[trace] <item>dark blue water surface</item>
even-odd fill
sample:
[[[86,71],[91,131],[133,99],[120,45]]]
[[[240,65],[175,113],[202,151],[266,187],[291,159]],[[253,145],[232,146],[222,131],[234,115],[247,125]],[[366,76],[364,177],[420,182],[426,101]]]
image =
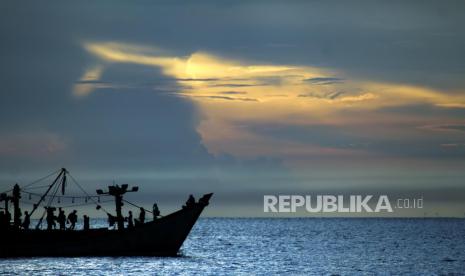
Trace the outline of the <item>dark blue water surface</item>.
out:
[[[192,275],[256,274],[267,275],[273,274],[312,275],[396,275],[403,274],[420,275],[455,274],[462,275],[465,271],[465,220],[460,219],[241,219],[208,218],[200,219],[183,246],[180,257],[163,258],[147,257],[105,258],[37,258],[0,260],[0,272],[21,275],[33,274],[38,275],[128,275],[135,274],[148,275],[161,274]]]

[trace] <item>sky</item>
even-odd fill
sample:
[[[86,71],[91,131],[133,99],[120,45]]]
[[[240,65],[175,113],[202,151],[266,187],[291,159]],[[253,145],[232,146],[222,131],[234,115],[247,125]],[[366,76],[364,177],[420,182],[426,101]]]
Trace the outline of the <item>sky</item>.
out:
[[[2,1],[0,12],[0,190],[7,190],[14,183],[26,184],[64,166],[89,192],[116,182],[140,186],[141,193],[128,194],[128,199],[148,207],[157,201],[162,213],[180,208],[189,194],[215,193],[205,216],[275,216],[263,213],[263,194],[310,194],[386,194],[392,197],[424,198],[425,209],[396,211],[393,216],[463,216],[465,212],[465,45],[465,4],[461,1],[204,1]]]

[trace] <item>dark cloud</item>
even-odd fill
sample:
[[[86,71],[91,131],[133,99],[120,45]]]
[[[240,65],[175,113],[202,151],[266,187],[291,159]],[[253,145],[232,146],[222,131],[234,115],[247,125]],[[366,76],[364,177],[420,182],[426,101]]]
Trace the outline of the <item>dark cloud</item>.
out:
[[[318,85],[327,85],[339,83],[343,83],[345,80],[346,79],[331,77],[315,77],[317,78],[312,78],[304,79],[305,82],[307,82]]]
[[[182,57],[201,51],[253,64],[272,64],[314,66],[342,72],[343,77],[385,82],[404,83],[436,88],[452,93],[463,91],[465,66],[464,2],[414,1],[410,2],[356,1],[350,3],[302,1],[231,2],[153,1],[122,2],[105,0],[101,1],[67,2],[51,1],[4,2],[0,11],[0,138],[0,173],[3,186],[25,178],[28,171],[48,172],[52,168],[69,167],[91,187],[112,182],[112,177],[129,182],[138,179],[151,199],[183,202],[185,193],[215,191],[220,199],[216,204],[220,207],[222,201],[239,202],[248,195],[254,195],[253,200],[261,203],[261,195],[271,190],[278,191],[298,183],[287,171],[282,161],[260,156],[251,160],[214,156],[207,151],[196,128],[200,120],[197,108],[184,97],[172,97],[180,88],[176,81],[190,82],[204,81],[215,87],[249,87],[255,84],[231,83],[224,79],[170,79],[154,68],[111,63],[100,81],[78,81],[85,70],[97,61],[81,47],[87,41],[113,41],[159,47],[168,56]],[[397,137],[399,129],[392,129],[392,135],[377,140],[362,133],[375,133],[386,126],[343,128],[326,126],[300,127],[276,125],[248,125],[248,129],[254,133],[276,139],[326,147],[359,149],[384,155],[441,159],[464,158],[464,147],[440,147],[446,144],[463,144],[462,138],[442,135]],[[382,115],[409,114],[433,119],[441,115],[460,120],[465,115],[463,109],[445,108],[424,105],[388,108],[378,111]],[[72,95],[72,87],[77,83],[96,86],[97,90],[86,97],[77,98]],[[446,182],[459,187],[463,174],[434,180],[438,183]],[[283,79],[277,77],[262,80],[256,85],[277,84]],[[314,84],[329,83],[343,80],[314,78]],[[463,125],[448,125],[453,132],[462,134]],[[410,181],[405,177],[405,186],[421,184],[425,179]],[[405,129],[425,132],[416,125],[402,125]],[[223,100],[257,100],[223,96]],[[339,91],[322,97],[337,98]],[[346,111],[347,116],[356,115],[356,111]],[[334,181],[340,184],[342,177]]]
[[[346,93],[342,92],[343,91],[334,91],[336,92],[332,92],[320,93],[310,92],[302,94],[299,94],[298,97],[305,97],[323,99],[330,99],[332,100],[337,98]]]
[[[219,83],[210,85],[208,86],[212,87],[233,87],[231,88],[238,87],[248,87],[259,86],[263,86],[260,84],[244,84],[236,83],[238,84],[232,83]]]
[[[220,92],[220,94],[231,95],[238,95],[247,94],[247,92],[243,91],[222,91],[224,92]]]
[[[232,101],[258,101],[257,99],[251,98],[236,97],[220,96],[216,95],[213,95],[209,96],[194,96],[197,97],[205,98],[216,99]]]
[[[270,170],[286,179],[290,177],[279,161],[262,158],[250,160],[238,160],[231,156],[227,158],[213,156],[206,149],[196,128],[200,119],[196,109],[189,99],[171,96],[181,89],[176,79],[168,78],[158,70],[150,67],[125,64],[107,64],[100,81],[79,81],[84,71],[96,61],[82,48],[81,41],[96,39],[150,44],[155,42],[145,40],[152,35],[145,33],[134,36],[132,31],[123,31],[137,27],[132,8],[110,3],[94,4],[90,7],[78,5],[66,6],[56,2],[59,13],[53,13],[42,5],[31,2],[31,6],[6,5],[0,12],[2,42],[0,46],[0,78],[2,86],[0,92],[0,187],[7,188],[13,182],[27,183],[56,168],[67,167],[88,191],[107,185],[113,181],[140,184],[142,192],[135,200],[151,205],[156,200],[165,211],[167,207],[178,208],[185,200],[185,196],[190,193],[214,192],[220,197],[223,193],[223,187],[234,187],[235,191],[247,189],[252,178],[255,185],[283,185],[285,181],[276,182],[267,175]],[[91,85],[96,89],[85,97],[75,97],[71,91],[75,84]],[[113,6],[111,14],[105,20],[93,12],[106,12],[109,5]],[[142,20],[156,21],[151,13]],[[166,22],[173,22],[171,15],[165,17]],[[217,79],[201,79],[214,83]],[[182,79],[186,82],[199,81],[192,79]],[[18,15],[26,20],[17,22]],[[139,30],[146,30],[149,23]],[[129,25],[122,24],[127,18]],[[245,101],[254,99],[240,98]]]
[[[461,108],[445,107],[438,106],[433,104],[405,104],[407,105],[391,106],[381,108],[376,112],[385,116],[399,115],[406,116],[419,116],[423,118],[433,120],[438,117],[454,119],[461,119],[465,117],[465,109]],[[347,116],[355,116],[357,112],[345,111]]]
[[[183,5],[172,3],[151,3],[144,1],[133,3],[112,3],[105,1],[97,3],[67,3],[53,2],[58,13],[53,13],[43,5],[31,1],[20,9],[13,3],[6,4],[2,10],[2,47],[9,42],[16,42],[26,48],[29,41],[23,34],[18,36],[9,31],[10,22],[19,16],[28,19],[15,25],[15,31],[20,32],[28,29],[37,34],[46,29],[50,34],[45,34],[49,47],[57,47],[56,41],[68,36],[73,43],[80,40],[120,41],[159,46],[179,56],[188,55],[195,49],[237,59],[269,63],[322,66],[343,71],[349,76],[392,82],[416,84],[444,89],[460,89],[464,84],[462,76],[465,71],[462,48],[465,42],[463,11],[465,7],[463,2],[452,2],[445,5],[436,1],[422,1],[389,3],[380,1],[354,1],[349,7],[339,2],[311,2],[299,1],[288,3],[277,1],[258,2],[236,1],[232,3],[218,3],[207,1],[201,4],[182,1]],[[174,34],[165,30],[167,25],[177,30]],[[273,45],[292,45],[292,47],[269,47]],[[110,14],[104,17],[99,15],[109,13],[108,5],[112,7]],[[172,20],[172,14],[177,14],[177,21]]]
[[[465,124],[444,124],[440,125],[435,125],[423,126],[419,128],[426,129],[441,131],[448,130],[454,131],[465,132]]]
[[[242,124],[241,126],[259,135],[285,141],[296,142],[326,148],[341,149],[359,151],[362,153],[369,153],[380,158],[390,157],[407,158],[423,158],[435,160],[444,159],[449,159],[453,160],[462,159],[465,154],[465,147],[460,147],[446,148],[441,145],[448,144],[463,144],[464,140],[463,137],[437,135],[435,136],[425,136],[421,134],[422,130],[418,129],[414,126],[381,126],[345,126],[312,125],[306,126],[275,124],[268,124],[250,123],[246,125]],[[383,137],[373,137],[372,133],[387,129],[391,129],[391,134]],[[400,138],[396,136],[407,131],[416,131],[417,135]],[[343,158],[337,155],[336,159]]]
[[[183,78],[177,78],[176,80],[180,81],[189,82],[214,82],[219,81],[222,79],[214,78]]]

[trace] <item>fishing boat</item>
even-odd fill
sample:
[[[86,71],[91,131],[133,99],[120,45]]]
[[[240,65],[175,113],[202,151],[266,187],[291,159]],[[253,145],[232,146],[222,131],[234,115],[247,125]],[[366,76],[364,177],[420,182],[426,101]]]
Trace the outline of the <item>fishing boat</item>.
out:
[[[108,214],[109,224],[114,227],[100,228],[85,227],[81,229],[73,230],[54,229],[52,225],[48,224],[45,230],[42,224],[47,211],[40,218],[32,229],[21,220],[22,213],[19,205],[22,194],[29,192],[17,185],[11,190],[11,194],[6,193],[0,194],[0,201],[5,201],[5,206],[2,211],[0,254],[0,258],[19,257],[52,256],[68,257],[75,256],[176,256],[189,233],[204,209],[209,203],[212,193],[205,194],[196,202],[191,195],[186,203],[180,210],[161,217],[157,208],[147,212],[153,213],[153,220],[147,221],[138,221],[134,224],[125,226],[125,219],[122,214],[123,202],[142,208],[123,199],[125,193],[138,191],[138,187],[129,188],[127,184],[109,186],[108,191],[96,190],[96,195],[84,194],[85,200],[96,205],[97,210],[103,210]],[[30,217],[42,205],[47,210],[54,210],[52,204],[60,200],[59,191],[63,191],[61,197],[65,197],[65,189],[69,172],[63,168],[46,191],[33,206],[32,211],[26,215]],[[105,196],[114,197],[116,208],[116,214],[109,213],[99,204],[100,198]],[[8,203],[13,203],[13,218],[11,222]],[[76,182],[80,189],[85,192],[80,185]],[[46,221],[52,223],[47,216]]]

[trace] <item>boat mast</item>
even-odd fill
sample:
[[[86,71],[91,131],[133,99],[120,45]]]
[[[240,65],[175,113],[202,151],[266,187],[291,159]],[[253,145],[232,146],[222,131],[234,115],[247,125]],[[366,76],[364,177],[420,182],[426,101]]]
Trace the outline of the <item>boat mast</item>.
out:
[[[104,192],[100,189],[96,190],[97,194],[100,195],[107,194],[115,197],[116,213],[116,215],[118,230],[123,230],[124,228],[124,219],[122,213],[123,199],[123,195],[128,192],[137,192],[139,187],[135,186],[131,188],[133,189],[129,190],[128,189],[128,184],[123,184],[120,186],[118,185],[108,186],[108,191]]]
[[[1,195],[0,193],[0,201],[5,201],[4,209],[6,214],[10,213],[9,212],[9,204],[8,204],[12,199],[12,197],[7,195],[6,193],[2,193]]]
[[[30,217],[34,213],[39,206],[40,204],[45,198],[50,191],[60,178],[62,175],[66,175],[67,171],[65,168],[62,168],[60,172],[52,183],[47,190],[42,196],[36,204],[34,204],[33,209],[30,213]],[[66,179],[65,177],[64,179]],[[64,183],[63,184],[64,186]]]
[[[19,228],[21,224],[21,211],[19,205],[19,201],[21,197],[20,192],[20,188],[18,184],[16,183],[14,186],[12,194],[12,199],[14,210],[14,216],[13,223],[16,228]]]

